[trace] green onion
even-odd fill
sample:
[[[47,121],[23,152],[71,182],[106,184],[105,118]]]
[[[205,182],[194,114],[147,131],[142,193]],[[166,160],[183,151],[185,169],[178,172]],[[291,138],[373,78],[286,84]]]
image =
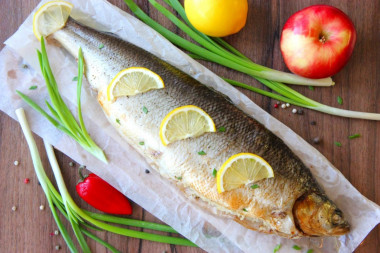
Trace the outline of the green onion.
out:
[[[116,121],[119,125],[121,124],[120,121],[121,120],[117,118]]]
[[[167,4],[178,12],[181,17],[186,23],[182,22],[172,13],[154,0],[150,0],[151,4],[183,31],[193,40],[199,43],[199,45],[183,38],[167,29],[152,19],[138,7],[136,3],[132,0],[123,0],[135,15],[145,23],[150,26],[174,44],[186,50],[191,57],[214,62],[249,75],[253,77],[276,93],[257,88],[229,79],[224,80],[235,86],[244,88],[275,99],[298,106],[334,115],[345,117],[358,118],[374,120],[380,120],[380,114],[351,111],[336,108],[321,104],[304,96],[298,92],[286,86],[282,82],[293,84],[301,84],[313,86],[333,85],[331,79],[316,80],[297,77],[291,74],[285,73],[267,68],[254,63],[234,48],[220,38],[211,38],[199,32],[189,23],[184,10],[178,0],[164,0]]]
[[[293,248],[295,250],[302,250],[300,249],[302,248],[297,245],[293,245],[292,249]]]
[[[146,114],[149,112],[147,108],[144,106],[142,107],[142,111]]]
[[[338,104],[342,105],[343,103],[343,99],[339,96],[338,95],[337,100]]]
[[[31,87],[30,85],[29,90],[33,90],[37,89],[37,86],[35,85],[32,86]]]
[[[206,152],[202,150],[203,151],[199,151],[198,154],[199,155],[206,155]]]
[[[245,212],[248,212],[246,208],[241,209]]]
[[[275,253],[279,251],[282,245],[280,244],[276,245],[276,246],[273,251],[273,253]]]
[[[98,48],[100,49],[104,48],[104,44],[100,44]]]
[[[104,222],[114,223],[120,225],[132,226],[166,232],[176,233],[172,228],[166,225],[158,224],[130,219],[109,215],[93,213],[82,209],[74,202],[67,189],[54,153],[53,147],[48,142],[44,141],[45,148],[58,186],[58,192],[47,176],[42,165],[41,159],[39,155],[37,147],[25,116],[24,110],[21,108],[15,111],[18,118],[29,147],[32,158],[35,171],[47,199],[54,218],[61,233],[71,252],[78,252],[70,236],[59,217],[56,208],[60,211],[65,218],[69,220],[75,235],[83,252],[91,252],[83,235],[87,236],[102,244],[113,252],[119,252],[106,242],[87,231],[85,227],[98,230],[102,230],[130,237],[159,242],[177,245],[192,246],[197,246],[185,238],[173,237],[127,229],[122,227],[109,224]]]
[[[217,170],[214,168],[212,172],[213,177],[216,177],[217,174]]]
[[[258,184],[254,184],[250,186],[251,189],[255,189],[259,188],[259,185]]]
[[[194,48],[197,52],[191,51],[195,54],[205,56],[209,60],[216,62],[230,68],[258,77],[268,79],[268,80],[284,82],[293,84],[308,85],[330,86],[334,84],[331,78],[319,79],[310,79],[301,77],[296,75],[275,70],[262,66],[244,58],[244,59],[240,56],[230,52],[205,35],[196,30],[191,26],[186,24],[181,21],[172,13],[164,7],[154,0],[148,0],[151,4],[170,20],[179,28],[187,34],[194,40],[204,47],[208,51],[207,55],[203,55],[202,53],[197,53],[202,50]],[[185,17],[184,10],[177,0],[166,1],[171,7],[175,8],[178,13],[183,17]],[[137,7],[132,0],[124,0],[131,9]],[[208,56],[211,56],[210,60]]]
[[[139,145],[144,145],[145,143],[141,141],[140,143],[139,141]]]
[[[73,77],[72,81],[78,81],[78,76],[74,76],[76,77]]]
[[[42,73],[44,77],[51,102],[45,101],[52,115],[52,117],[30,98],[26,95],[19,91],[16,91],[21,98],[34,109],[48,119],[54,126],[68,135],[80,144],[83,148],[103,162],[107,163],[107,160],[103,152],[91,138],[86,129],[83,120],[80,101],[82,82],[84,67],[84,61],[81,49],[79,49],[78,58],[78,71],[77,94],[77,100],[79,124],[78,123],[63,100],[59,93],[57,84],[51,69],[46,51],[44,39],[41,37],[41,51],[37,51],[38,56]]]
[[[218,128],[218,131],[221,132],[225,132],[226,130],[226,128],[222,126]]]
[[[312,249],[308,249],[307,253],[313,253],[315,251]]]
[[[178,180],[182,180],[182,179],[181,175],[180,177],[175,176],[176,179]]]
[[[356,134],[348,136],[349,139],[353,139],[361,137],[361,135],[359,134]]]
[[[341,147],[342,145],[340,142],[336,141],[334,141],[334,143],[337,147]]]

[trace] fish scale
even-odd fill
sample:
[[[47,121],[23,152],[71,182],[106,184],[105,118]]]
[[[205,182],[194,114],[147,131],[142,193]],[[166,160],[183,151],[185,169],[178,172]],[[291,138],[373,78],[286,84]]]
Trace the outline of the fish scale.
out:
[[[296,238],[304,236],[332,236],[344,234],[349,231],[349,226],[342,213],[326,195],[313,177],[310,171],[282,140],[268,130],[264,126],[232,104],[225,96],[207,87],[191,77],[153,55],[129,43],[109,34],[104,34],[83,26],[69,19],[65,27],[51,36],[56,40],[74,56],[81,46],[86,66],[86,76],[93,90],[98,93],[97,98],[109,121],[130,144],[145,157],[149,164],[163,175],[181,186],[186,194],[196,196],[219,210],[221,214],[226,215],[249,228],[267,233],[275,233],[288,238]],[[264,158],[273,168],[274,177],[258,181],[259,188],[255,189],[245,186],[219,194],[216,185],[216,180],[212,175],[212,170],[220,168],[230,156],[243,152],[254,153]],[[225,126],[226,132],[207,133],[197,138],[190,138],[172,143],[167,146],[162,145],[159,135],[159,129],[162,121],[167,114],[174,109],[185,105],[194,105],[200,107],[212,117],[218,127]],[[146,67],[161,76],[165,84],[165,88],[151,91],[133,96],[120,97],[113,101],[107,101],[107,86],[118,72],[129,67]],[[149,113],[144,113],[142,109],[145,105]],[[207,155],[197,154],[202,149]],[[145,145],[138,145],[143,140]],[[105,46],[99,50],[100,44]],[[120,125],[115,121],[119,119]]]

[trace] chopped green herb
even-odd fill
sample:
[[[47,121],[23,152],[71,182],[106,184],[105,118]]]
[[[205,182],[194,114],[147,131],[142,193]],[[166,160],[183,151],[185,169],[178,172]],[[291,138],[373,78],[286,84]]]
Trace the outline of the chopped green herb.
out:
[[[221,132],[225,132],[226,130],[227,129],[223,126],[222,126],[218,128],[218,131]]]
[[[100,49],[104,48],[104,44],[100,44],[98,48]]]
[[[312,249],[308,249],[307,253],[313,253],[315,251]]]
[[[144,106],[142,107],[142,111],[146,114],[149,112],[147,108]]]
[[[202,150],[203,151],[199,151],[198,154],[201,155],[206,155],[206,152]]]
[[[300,249],[302,248],[297,245],[293,245],[292,249],[293,248],[295,250],[302,250]]]
[[[350,139],[353,139],[361,137],[361,135],[359,134],[355,134],[347,137]]]
[[[259,188],[259,185],[255,184],[253,186],[252,184],[250,188],[253,189]]]
[[[275,253],[279,251],[282,245],[280,244],[279,244],[274,248],[273,253]]]
[[[241,209],[245,212],[248,212],[246,208]]]
[[[29,90],[33,90],[37,89],[37,86],[35,85],[32,86],[31,87],[30,85]]]
[[[214,168],[212,173],[213,177],[216,177],[217,173],[217,170]]]
[[[144,145],[145,143],[141,141],[140,143],[139,141],[139,145]]]
[[[337,98],[337,102],[341,105],[343,104],[343,100],[339,95]]]
[[[334,144],[339,147],[341,147],[343,145],[339,142],[335,141]]]
[[[178,180],[182,180],[182,179],[181,175],[180,177],[174,177]]]
[[[78,76],[76,76],[71,80],[74,81],[78,81]]]
[[[314,86],[308,86],[309,90],[314,90]]]
[[[121,124],[119,119],[117,117],[116,122],[119,124]]]

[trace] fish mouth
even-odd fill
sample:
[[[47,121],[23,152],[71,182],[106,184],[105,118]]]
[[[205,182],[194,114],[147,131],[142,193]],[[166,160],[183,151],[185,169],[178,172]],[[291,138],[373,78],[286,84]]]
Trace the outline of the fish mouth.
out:
[[[336,209],[334,213],[331,217],[331,223],[333,227],[331,230],[331,235],[343,235],[349,232],[350,230],[350,226],[347,220],[344,219],[343,214],[339,209]]]
[[[313,193],[307,193],[297,199],[293,207],[293,215],[296,227],[306,235],[309,236],[338,236],[346,234],[350,231],[350,226],[348,222],[344,217],[342,211],[338,209],[336,205],[323,194]]]

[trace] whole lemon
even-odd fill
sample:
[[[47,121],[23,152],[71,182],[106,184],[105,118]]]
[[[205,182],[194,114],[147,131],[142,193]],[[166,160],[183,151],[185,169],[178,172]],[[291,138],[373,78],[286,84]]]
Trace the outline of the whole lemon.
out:
[[[191,24],[199,31],[207,35],[215,37],[224,37],[238,32],[245,26],[248,10],[248,4],[247,0],[185,0],[184,3],[186,14]]]

